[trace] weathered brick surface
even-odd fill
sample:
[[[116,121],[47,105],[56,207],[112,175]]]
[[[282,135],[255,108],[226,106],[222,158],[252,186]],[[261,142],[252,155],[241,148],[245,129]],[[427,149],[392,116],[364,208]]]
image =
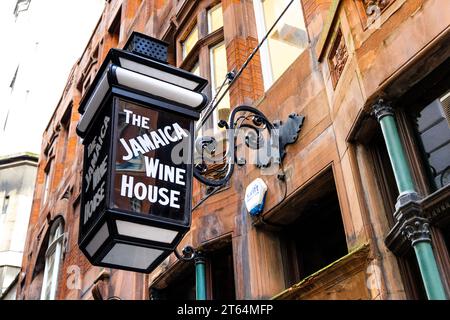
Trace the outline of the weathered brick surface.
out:
[[[261,97],[264,93],[262,76],[260,64],[260,56],[258,52],[237,81],[231,86],[230,91],[231,105],[234,106],[241,104],[249,103],[249,101],[254,101]],[[252,51],[256,46],[258,42],[256,39],[252,38],[245,39],[239,38],[235,38],[227,45],[227,55],[228,69],[238,71],[250,55]]]
[[[362,286],[369,275],[363,267],[354,280],[350,276],[329,286],[333,292],[356,285],[361,295],[353,298],[374,299],[405,298],[405,288],[394,256],[383,246],[377,253],[375,243],[380,247],[387,232],[386,214],[380,198],[366,194],[365,189],[379,191],[371,170],[372,166],[363,148],[347,141],[355,125],[365,114],[369,97],[379,94],[380,84],[396,75],[405,64],[412,64],[421,59],[419,54],[423,48],[433,45],[449,28],[448,11],[442,10],[448,0],[396,0],[383,14],[383,24],[376,30],[365,29],[353,0],[342,0],[336,15],[335,23],[326,31],[332,37],[339,24],[350,55],[335,87],[332,83],[326,60],[318,60],[315,40],[268,90],[264,91],[259,52],[240,77],[230,88],[231,105],[248,104],[256,106],[271,120],[284,120],[293,112],[303,114],[306,118],[298,141],[289,147],[284,163],[287,178],[285,187],[274,175],[264,176],[254,165],[236,169],[229,187],[211,197],[194,210],[191,230],[180,245],[207,246],[224,237],[232,237],[237,298],[269,298],[286,288],[280,254],[280,241],[275,233],[255,227],[244,206],[243,197],[247,184],[261,175],[269,186],[265,210],[272,217],[280,214],[279,205],[302,192],[303,188],[327,168],[332,168],[338,194],[349,250],[368,243],[370,247],[369,257],[381,266],[380,286],[372,289],[370,293]],[[51,223],[58,215],[64,217],[67,246],[60,271],[57,298],[88,299],[92,297],[91,288],[102,269],[91,266],[77,246],[82,157],[82,146],[74,131],[79,117],[77,112],[85,80],[94,75],[111,46],[122,46],[133,29],[158,37],[167,36],[167,40],[178,39],[187,21],[197,16],[198,10],[178,13],[192,5],[205,9],[212,1],[185,1],[113,0],[107,3],[102,16],[82,56],[74,67],[60,101],[44,133],[28,234],[18,294],[19,299],[38,299],[43,275],[36,271],[43,259],[37,255],[45,251],[45,239]],[[239,69],[258,42],[252,0],[224,0],[224,38],[226,46],[228,70]],[[119,271],[106,270],[110,275],[109,289],[104,293],[131,299],[143,299],[149,296],[146,289],[150,284],[143,275]],[[336,0],[301,0],[309,34],[315,39],[325,36],[321,34],[330,6]],[[47,203],[42,205],[45,171],[49,157],[44,153],[53,140],[56,147],[53,178]],[[65,161],[62,162],[62,135],[59,122],[71,102],[72,106],[71,122]],[[122,30],[118,39],[107,31],[120,11]],[[194,182],[193,203],[197,203],[205,196],[199,182]],[[74,280],[73,266],[80,269],[80,289],[66,286]],[[170,62],[176,61],[177,45],[172,42]],[[166,266],[149,275],[150,281],[165,272]],[[330,51],[329,45],[326,41],[323,47],[324,57]],[[308,293],[308,298],[323,297],[323,291],[316,294]],[[333,297],[346,298],[345,293],[333,293]],[[172,256],[168,265],[173,265],[176,259]],[[286,186],[287,200],[282,197]],[[91,62],[97,59],[97,63],[90,67]]]

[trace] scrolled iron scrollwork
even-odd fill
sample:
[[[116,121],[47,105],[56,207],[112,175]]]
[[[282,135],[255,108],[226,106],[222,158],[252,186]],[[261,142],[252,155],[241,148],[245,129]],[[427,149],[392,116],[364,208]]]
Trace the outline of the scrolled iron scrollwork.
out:
[[[247,105],[240,105],[232,110],[228,120],[228,122],[223,120],[219,121],[218,126],[224,130],[225,136],[226,151],[218,148],[219,142],[215,137],[207,136],[198,137],[195,143],[195,148],[199,156],[196,158],[201,161],[194,165],[194,177],[204,184],[213,187],[219,187],[225,185],[230,179],[234,171],[236,165],[241,166],[247,164],[247,159],[238,156],[236,150],[237,146],[242,142],[249,148],[257,151],[257,155],[255,165],[260,168],[268,167],[272,164],[280,163],[285,154],[284,150],[287,144],[293,143],[297,140],[298,134],[305,118],[296,114],[291,114],[285,123],[278,120],[273,123],[259,110]],[[213,171],[216,177],[210,179],[206,176]],[[210,162],[215,166],[208,166],[207,160],[214,159]],[[243,141],[237,140],[242,137]],[[244,133],[243,138],[240,134]]]

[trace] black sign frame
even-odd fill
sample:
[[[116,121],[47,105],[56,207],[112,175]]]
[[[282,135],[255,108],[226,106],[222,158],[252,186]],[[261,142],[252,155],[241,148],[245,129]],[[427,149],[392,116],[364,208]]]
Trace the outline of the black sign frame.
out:
[[[110,119],[110,136],[106,146],[108,157],[107,165],[105,199],[104,209],[95,217],[91,217],[92,221],[90,226],[84,227],[85,204],[87,196],[84,191],[85,186],[84,179],[87,163],[83,164],[82,188],[80,206],[79,233],[78,242],[81,250],[93,265],[115,268],[132,271],[149,273],[170,255],[189,229],[191,224],[193,170],[192,168],[194,143],[193,139],[194,133],[194,123],[200,116],[199,110],[189,109],[170,101],[165,101],[137,91],[132,91],[118,86],[112,85],[93,120],[87,129],[85,139],[90,137],[91,133],[104,115],[108,115]],[[173,222],[166,219],[156,219],[150,216],[144,217],[130,211],[120,210],[111,207],[113,187],[114,182],[112,177],[116,174],[115,166],[116,150],[114,150],[114,144],[118,137],[117,128],[118,117],[116,99],[121,99],[161,112],[177,114],[189,119],[190,123],[189,133],[190,137],[190,159],[191,163],[189,173],[186,173],[186,190],[187,204],[184,208],[184,215],[188,217],[187,223],[183,224]],[[131,267],[101,262],[107,253],[118,243],[160,250],[164,253],[145,269],[138,269]],[[165,245],[155,241],[145,240],[135,237],[131,237],[119,234],[116,223],[118,219],[144,225],[163,228],[178,231],[172,243]],[[108,231],[108,236],[98,248],[92,256],[85,247],[93,240],[97,234],[106,224]]]

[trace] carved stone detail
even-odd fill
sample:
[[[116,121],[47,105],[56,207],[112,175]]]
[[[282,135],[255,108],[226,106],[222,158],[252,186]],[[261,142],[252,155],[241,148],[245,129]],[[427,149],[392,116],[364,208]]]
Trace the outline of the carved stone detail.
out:
[[[415,217],[410,220],[406,221],[403,225],[402,235],[412,242],[410,243],[414,246],[417,242],[426,241],[431,242],[431,234],[428,219],[417,217]]]
[[[368,17],[369,17],[382,11],[393,1],[391,0],[362,0],[362,3],[364,7],[366,13]]]
[[[391,103],[383,100],[384,99],[379,99],[372,107],[372,115],[374,115],[377,119],[379,121],[385,116],[394,116],[394,110],[391,105]]]
[[[431,242],[430,222],[423,211],[422,200],[418,201],[414,201],[412,200],[402,205],[394,215],[398,220],[387,236],[385,242],[388,248],[396,254],[401,256],[407,252],[410,247],[415,245],[417,242],[426,241]]]
[[[335,88],[341,76],[348,58],[348,51],[345,44],[345,40],[343,36],[340,28],[339,28],[330,52],[328,56],[328,61],[330,69],[331,79],[332,77],[333,88]]]

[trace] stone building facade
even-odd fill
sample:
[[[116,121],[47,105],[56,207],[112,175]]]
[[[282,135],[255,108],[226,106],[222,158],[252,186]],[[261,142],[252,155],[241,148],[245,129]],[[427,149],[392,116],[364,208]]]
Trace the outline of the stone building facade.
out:
[[[450,196],[450,111],[449,107],[450,21],[447,0],[294,0],[283,18],[231,88],[201,132],[221,135],[213,123],[226,118],[232,108],[242,104],[251,105],[264,113],[270,121],[285,120],[292,113],[303,115],[305,120],[297,142],[288,146],[283,163],[284,179],[279,179],[278,171],[267,174],[252,164],[236,168],[231,180],[223,189],[215,190],[194,183],[192,227],[178,248],[190,245],[204,253],[206,265],[206,291],[208,299],[417,299],[449,297],[450,290],[450,231],[449,226]],[[227,72],[239,69],[290,0],[232,0],[111,0],[105,2],[105,9],[82,56],[73,69],[59,103],[44,133],[26,247],[17,297],[24,299],[54,298],[61,299],[195,299],[195,270],[192,262],[182,262],[173,255],[148,275],[91,266],[77,247],[82,159],[82,145],[74,130],[79,119],[78,105],[110,48],[122,48],[132,31],[139,31],[169,43],[169,63],[209,79],[205,94],[211,97],[219,91]],[[257,219],[249,215],[244,204],[245,188],[259,176],[269,185],[264,211]],[[436,272],[424,273],[424,263]]]
[[[23,153],[0,157],[0,262],[0,299],[10,300],[14,299],[17,286],[17,280],[19,276],[27,232],[28,221],[33,199],[33,193],[36,175],[38,156],[31,153]]]

